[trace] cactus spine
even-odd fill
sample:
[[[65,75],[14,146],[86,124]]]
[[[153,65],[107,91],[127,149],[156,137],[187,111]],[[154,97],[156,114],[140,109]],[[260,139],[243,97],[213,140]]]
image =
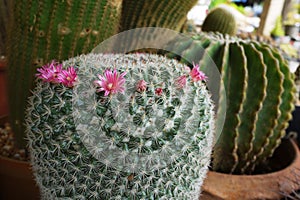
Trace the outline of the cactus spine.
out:
[[[275,49],[266,44],[248,40],[244,40],[234,37],[225,36],[215,33],[203,33],[193,37],[194,42],[180,41],[173,45],[177,52],[185,63],[185,57],[195,62],[200,62],[200,66],[204,69],[209,70],[209,64],[206,58],[210,56],[220,71],[225,88],[219,87],[220,92],[219,105],[226,100],[227,104],[225,123],[220,137],[215,146],[213,157],[213,169],[220,172],[250,174],[255,170],[255,167],[262,163],[273,154],[274,150],[278,147],[288,125],[294,105],[295,85],[287,63]],[[222,95],[225,89],[226,97]],[[221,107],[218,109],[225,109]]]
[[[212,147],[214,120],[213,104],[204,82],[178,81],[178,77],[186,74],[186,67],[175,60],[171,60],[161,56],[146,54],[123,55],[119,54],[89,54],[70,59],[64,63],[64,67],[73,66],[78,69],[78,83],[71,89],[58,84],[46,83],[39,81],[29,101],[26,120],[31,159],[37,182],[44,198],[84,199],[199,199],[200,188],[208,168]],[[126,72],[124,88],[124,94],[118,93],[105,96],[100,92],[95,95],[96,91],[92,81],[97,79],[97,74],[103,74],[108,69],[115,69],[120,73]],[[114,152],[119,156],[114,158]]]
[[[49,1],[43,0],[22,0],[14,3],[11,12],[12,17],[7,50],[9,75],[8,78],[10,113],[12,124],[15,134],[19,136],[17,142],[24,147],[24,129],[23,125],[26,100],[33,85],[34,74],[37,66],[40,66],[54,59],[59,60],[66,59],[79,54],[88,52],[102,41],[117,32],[121,6],[119,0],[105,1],[107,0],[93,0],[89,1],[75,0],[68,0],[64,1],[58,0]]]
[[[227,34],[232,36],[236,35],[237,28],[237,24],[235,19],[233,15],[228,11],[225,9],[220,7],[216,7],[209,12],[204,21],[202,25],[202,31],[207,32],[219,32],[223,34]]]

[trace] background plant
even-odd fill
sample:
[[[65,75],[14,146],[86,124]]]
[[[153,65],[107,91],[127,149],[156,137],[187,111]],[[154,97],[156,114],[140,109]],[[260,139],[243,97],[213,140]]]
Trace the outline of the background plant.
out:
[[[198,199],[202,182],[208,169],[212,147],[214,120],[213,105],[205,85],[202,81],[205,77],[199,70],[197,66],[191,71],[187,71],[186,67],[176,61],[155,55],[141,54],[126,55],[120,54],[90,54],[73,58],[63,63],[63,70],[71,71],[67,67],[73,66],[77,71],[77,79],[73,87],[67,87],[63,85],[65,78],[49,79],[42,81],[38,81],[29,102],[26,120],[31,159],[37,182],[41,189],[42,196],[46,199],[64,198],[69,199],[180,199]],[[40,74],[46,74],[61,70],[59,64],[50,66],[50,71],[45,68],[39,70]]]
[[[201,30],[204,32],[212,32],[217,31],[223,34],[227,34],[232,36],[236,35],[237,29],[237,24],[235,19],[232,13],[225,9],[220,7],[215,7],[217,8],[212,9],[206,17],[202,25],[202,26]]]
[[[180,31],[185,22],[187,18],[187,14],[193,6],[197,4],[198,0],[187,0],[189,1],[180,0],[174,1],[176,0],[166,1],[168,0],[160,1],[156,0],[156,1],[141,0],[133,3],[133,1],[129,0],[123,0],[122,5],[122,14],[120,26],[120,32],[136,28],[147,27],[155,27],[168,28],[176,31]]]

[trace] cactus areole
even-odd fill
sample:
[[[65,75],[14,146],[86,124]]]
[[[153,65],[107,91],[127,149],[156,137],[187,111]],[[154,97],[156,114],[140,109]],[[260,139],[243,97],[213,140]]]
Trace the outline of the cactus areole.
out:
[[[206,87],[205,74],[195,65],[193,70],[188,71],[186,66],[176,61],[158,55],[142,54],[89,54],[73,58],[64,62],[61,69],[59,64],[53,63],[38,70],[37,76],[38,80],[27,110],[26,123],[32,164],[37,182],[45,199],[55,199],[59,198],[78,199],[198,199],[200,194],[200,188],[207,172],[213,143],[214,121],[214,112],[211,97]],[[53,69],[61,70],[53,78]]]

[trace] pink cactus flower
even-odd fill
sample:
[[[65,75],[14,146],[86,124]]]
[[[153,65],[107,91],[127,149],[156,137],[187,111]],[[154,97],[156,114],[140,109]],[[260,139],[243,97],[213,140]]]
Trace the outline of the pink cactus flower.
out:
[[[76,82],[77,76],[76,69],[72,66],[70,67],[66,70],[62,70],[60,74],[58,74],[58,79],[64,86],[69,87],[73,87],[75,82]]]
[[[143,80],[139,80],[136,85],[136,90],[139,92],[144,92],[147,88],[147,82]]]
[[[37,69],[38,72],[40,72],[36,74],[36,76],[46,82],[58,83],[60,82],[58,78],[58,74],[60,74],[62,70],[62,64],[60,64],[54,61],[52,61],[52,62],[45,65],[41,68]]]
[[[156,88],[155,90],[155,94],[159,96],[162,95],[163,91],[163,89],[161,88]]]
[[[201,71],[199,70],[199,66],[200,65],[196,64],[197,65],[193,64],[193,68],[190,73],[191,77],[192,77],[192,81],[196,82],[199,81],[206,81],[208,77]]]
[[[97,80],[93,83],[97,84],[95,85],[101,88],[97,89],[97,92],[104,91],[106,91],[105,92],[104,96],[108,96],[110,94],[115,94],[119,92],[124,93],[125,90],[124,85],[124,84],[126,80],[124,77],[126,74],[126,72],[123,72],[120,76],[116,70],[115,68],[114,71],[107,70],[104,72],[104,76],[98,75],[98,78],[101,80]]]
[[[184,75],[183,75],[179,77],[175,80],[175,85],[180,89],[184,88],[186,85],[187,81],[187,77]]]

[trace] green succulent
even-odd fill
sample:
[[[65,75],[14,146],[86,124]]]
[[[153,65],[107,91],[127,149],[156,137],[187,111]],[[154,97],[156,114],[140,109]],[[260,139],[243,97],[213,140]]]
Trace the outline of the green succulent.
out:
[[[236,35],[237,29],[237,23],[232,13],[221,7],[216,7],[210,11],[204,20],[203,24],[202,25],[202,31],[207,32],[219,32],[223,34],[227,34],[232,36]]]
[[[0,3],[0,25],[1,23],[0,32],[0,58],[5,55],[6,52],[5,45],[7,37],[7,30],[9,26],[9,22],[10,16],[9,9],[11,5],[11,1],[7,0],[1,0]]]
[[[38,81],[29,102],[26,119],[26,124],[32,165],[36,179],[44,199],[138,199],[198,199],[200,194],[200,187],[208,169],[212,149],[214,130],[214,115],[211,97],[203,81],[192,81],[184,65],[176,61],[161,56],[148,54],[89,54],[69,59],[63,63],[63,69],[72,66],[77,69],[77,80],[73,87],[67,87],[61,84]],[[119,80],[111,83],[108,77]],[[116,74],[112,75],[112,69]]]
[[[220,72],[221,79],[221,83],[215,82],[207,83],[214,85],[219,85],[216,90],[219,95],[218,101],[220,106],[218,108],[217,115],[225,111],[226,115],[222,132],[214,148],[212,166],[215,171],[230,173],[252,174],[256,167],[265,162],[279,145],[291,118],[291,113],[294,108],[295,96],[295,87],[293,79],[293,74],[290,73],[287,61],[283,59],[277,50],[269,45],[250,40],[243,40],[238,38],[211,32],[212,33],[203,33],[193,36],[191,40],[186,40],[176,41],[171,45],[175,52],[179,55],[182,62],[192,61],[196,62],[200,62],[200,67],[205,71],[209,72],[212,65],[209,59],[212,59]],[[170,54],[169,57],[174,57],[174,54]],[[217,120],[216,124],[221,124]]]
[[[191,9],[191,8],[197,4],[197,0],[156,0],[152,1],[144,0],[135,1],[134,3],[130,0],[123,0],[122,8],[122,12],[121,23],[120,31],[124,31],[129,30],[134,28],[149,27],[155,27],[168,28],[176,31],[180,31],[185,22],[187,18],[187,14]]]
[[[107,0],[94,0],[88,1],[78,0],[74,1],[50,0],[21,0],[13,2],[11,12],[10,28],[8,33],[7,52],[9,104],[10,109],[11,124],[17,139],[17,143],[21,146],[25,146],[26,142],[24,139],[24,116],[26,101],[34,84],[34,75],[36,68],[52,60],[61,60],[81,54],[89,52],[99,43],[117,32],[121,6],[119,0],[105,1]]]

